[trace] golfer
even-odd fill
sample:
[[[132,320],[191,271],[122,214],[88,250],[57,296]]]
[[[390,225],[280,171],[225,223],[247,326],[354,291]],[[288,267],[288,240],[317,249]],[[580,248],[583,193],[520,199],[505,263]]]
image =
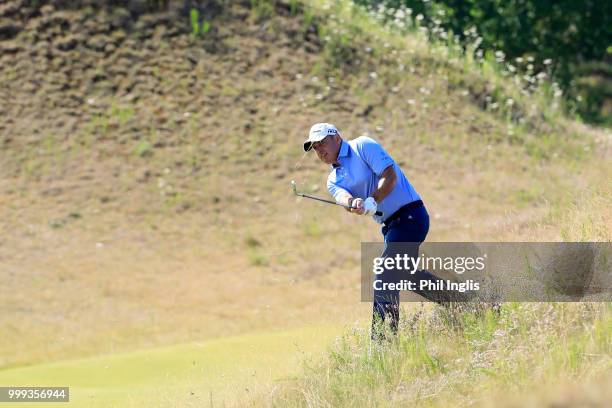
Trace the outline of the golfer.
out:
[[[308,138],[303,145],[305,152],[314,149],[318,157],[323,162],[332,166],[327,181],[327,188],[337,202],[348,207],[350,212],[359,215],[372,215],[375,221],[382,225],[385,247],[382,257],[393,257],[399,251],[412,257],[418,256],[419,244],[425,240],[429,229],[429,216],[421,198],[392,157],[373,139],[363,136],[347,141],[343,140],[338,130],[332,123],[317,123],[311,127]],[[382,335],[382,323],[388,324],[393,333],[397,332],[399,320],[399,290],[374,290],[372,330],[372,337],[377,338]],[[424,279],[436,282],[440,280],[426,271],[417,271],[412,275],[403,273],[401,278],[417,282]],[[395,271],[387,270],[382,273],[383,282],[397,282],[400,278]],[[431,300],[438,301],[432,294],[415,290],[415,292]],[[383,215],[375,215],[378,210]],[[404,243],[400,245],[392,243]]]

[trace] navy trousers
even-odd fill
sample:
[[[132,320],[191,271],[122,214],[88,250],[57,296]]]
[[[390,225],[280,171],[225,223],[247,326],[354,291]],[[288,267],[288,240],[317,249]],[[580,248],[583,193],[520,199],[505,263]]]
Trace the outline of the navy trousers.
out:
[[[395,257],[399,254],[403,257],[405,253],[412,258],[418,257],[419,246],[425,239],[429,230],[429,216],[425,207],[421,206],[416,208],[401,210],[393,220],[383,226],[382,231],[384,238],[385,246],[381,257]],[[374,290],[372,330],[372,338],[379,338],[382,334],[382,325],[386,322],[394,333],[397,332],[399,320],[399,290]],[[385,283],[396,283],[403,279],[415,282],[416,287],[419,288],[419,281],[424,280],[435,282],[441,280],[425,270],[420,270],[412,274],[405,270],[399,271],[395,270],[385,270],[380,278]],[[434,293],[417,290],[414,291],[432,301],[440,301]]]

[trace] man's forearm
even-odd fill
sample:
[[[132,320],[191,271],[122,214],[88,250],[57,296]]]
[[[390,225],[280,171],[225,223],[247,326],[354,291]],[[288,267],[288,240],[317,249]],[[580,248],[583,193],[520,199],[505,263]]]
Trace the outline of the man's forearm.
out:
[[[395,186],[397,178],[393,165],[389,165],[383,172],[380,177],[377,190],[371,195],[377,203],[382,202],[387,195],[389,195]]]

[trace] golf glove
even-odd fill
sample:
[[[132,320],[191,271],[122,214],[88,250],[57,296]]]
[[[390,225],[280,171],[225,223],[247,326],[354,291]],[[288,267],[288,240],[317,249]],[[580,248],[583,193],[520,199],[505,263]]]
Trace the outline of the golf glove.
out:
[[[364,202],[363,208],[365,209],[364,215],[373,215],[376,213],[377,209],[377,204],[373,197],[368,197]]]

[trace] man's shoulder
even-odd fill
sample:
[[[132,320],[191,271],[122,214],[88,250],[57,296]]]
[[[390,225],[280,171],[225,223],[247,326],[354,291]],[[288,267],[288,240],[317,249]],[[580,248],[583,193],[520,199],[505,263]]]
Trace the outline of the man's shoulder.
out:
[[[365,135],[362,135],[347,142],[354,147],[359,146],[370,143],[377,143],[375,144],[379,143],[370,137]]]
[[[363,135],[353,139],[348,142],[351,148],[355,151],[360,155],[362,155],[364,150],[369,150],[373,147],[380,146],[378,142],[372,138],[368,136]]]

